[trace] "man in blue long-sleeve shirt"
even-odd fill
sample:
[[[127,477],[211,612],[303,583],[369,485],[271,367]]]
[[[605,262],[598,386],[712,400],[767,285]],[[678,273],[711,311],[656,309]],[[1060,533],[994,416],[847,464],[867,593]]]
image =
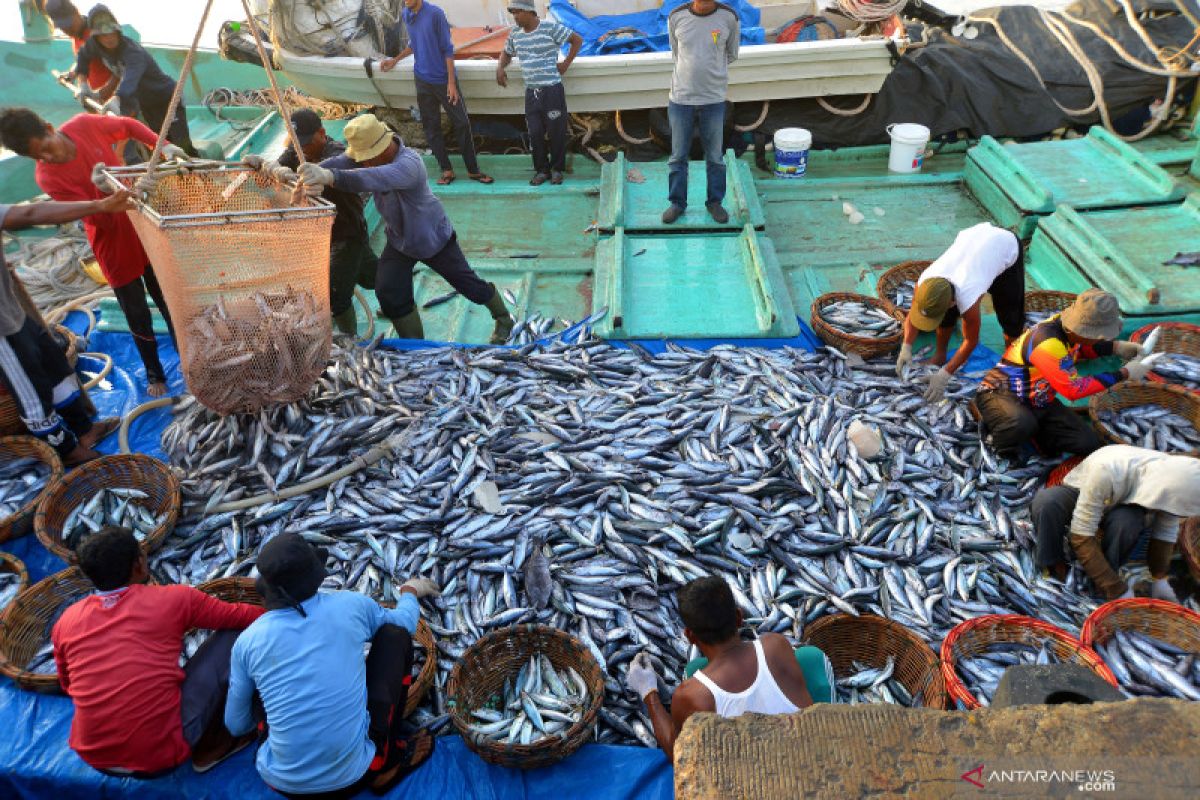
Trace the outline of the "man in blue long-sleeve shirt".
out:
[[[310,187],[331,186],[341,191],[372,192],[376,208],[386,227],[387,243],[379,259],[375,288],[384,315],[390,319],[400,338],[423,339],[425,334],[413,292],[413,269],[418,262],[428,265],[471,302],[487,307],[495,323],[490,343],[504,344],[515,324],[496,286],[481,279],[471,268],[457,241],[456,233],[442,205],[429,188],[427,172],[420,155],[408,147],[374,115],[368,114],[353,119],[345,128],[346,153],[314,165],[311,161],[299,166],[299,177]]]
[[[105,5],[98,4],[89,11],[87,25],[92,34],[79,50],[74,71],[84,88],[93,61],[101,61],[113,76],[112,80],[98,92],[101,102],[116,102],[109,106],[115,113],[135,119],[140,113],[148,127],[159,134],[177,83],[164,73],[152,56],[139,44],[124,36],[114,15]],[[197,155],[191,141],[186,114],[181,104],[176,110],[166,137],[193,157]]]
[[[318,592],[325,575],[326,554],[296,534],[284,533],[270,540],[259,553],[257,586],[268,611],[240,635],[233,649],[224,724],[231,730],[244,734],[265,723],[267,738],[258,751],[256,765],[265,782],[285,797],[349,798],[366,787],[383,794],[427,758],[434,742],[425,729],[408,738],[398,737],[414,661],[411,639],[419,620],[418,598],[438,594],[433,582],[419,578],[407,580],[394,609],[385,609],[369,598],[353,592]],[[370,642],[370,654],[364,659],[363,646]],[[255,691],[261,700],[261,711],[254,699]]]

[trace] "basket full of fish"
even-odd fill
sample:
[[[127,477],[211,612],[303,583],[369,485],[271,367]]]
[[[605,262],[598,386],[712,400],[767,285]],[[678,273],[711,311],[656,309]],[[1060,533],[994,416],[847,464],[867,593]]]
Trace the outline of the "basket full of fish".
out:
[[[1188,700],[1200,700],[1200,614],[1174,603],[1148,598],[1134,598],[1109,602],[1096,609],[1088,618],[1081,632],[1081,641],[1101,656],[1126,694],[1137,696],[1166,697]]]
[[[72,604],[94,592],[95,588],[78,568],[71,567],[47,577],[20,593],[0,615],[0,674],[6,676],[23,689],[43,693],[61,693],[51,642],[52,629],[65,610]]]
[[[1149,380],[1181,386],[1191,391],[1200,393],[1200,326],[1186,323],[1155,323],[1144,327],[1132,334],[1131,341],[1142,344],[1146,353],[1163,353],[1154,366],[1154,370],[1147,376]]]
[[[106,526],[130,528],[144,552],[152,552],[173,529],[180,510],[181,494],[179,480],[169,467],[157,459],[142,454],[103,456],[53,481],[38,504],[34,525],[37,537],[47,549],[70,563],[75,561],[75,550],[85,538]]]
[[[548,766],[575,752],[590,736],[604,696],[605,678],[592,653],[579,641],[565,632],[543,625],[521,625],[493,631],[468,648],[452,671],[447,688],[451,719],[466,744],[488,763],[528,769]]]
[[[63,475],[63,467],[56,451],[43,441],[30,436],[7,436],[0,438],[0,520],[0,542],[26,535],[33,529],[33,523],[38,501],[52,482]]]
[[[1074,303],[1077,295],[1069,292],[1042,290],[1035,290],[1025,292],[1025,327],[1030,328],[1045,321],[1067,309]]]
[[[925,641],[900,623],[878,616],[865,614],[857,616],[843,613],[820,617],[805,629],[805,642],[819,648],[829,659],[833,667],[839,702],[850,704],[877,703],[943,709],[947,707],[947,695],[937,656]]]
[[[1099,656],[1079,640],[1062,629],[1041,620],[1019,615],[984,615],[961,623],[948,634],[941,646],[942,669],[950,698],[967,710],[989,705],[1003,674],[1009,667],[1024,664],[1076,663],[1088,667],[1113,686],[1118,686],[1115,677]]]
[[[1163,452],[1188,454],[1200,451],[1200,396],[1179,387],[1144,381],[1128,381],[1117,384],[1107,391],[1092,397],[1089,403],[1089,413],[1095,426],[1106,439],[1113,443],[1138,446]]]
[[[7,607],[28,584],[29,578],[27,569],[22,561],[9,553],[0,552],[0,615]]]
[[[899,346],[903,332],[901,323],[887,311],[882,301],[868,296],[851,293],[834,292],[822,295],[813,302],[811,310],[811,327],[825,343],[844,353],[854,353],[865,359],[874,358],[888,353]]]

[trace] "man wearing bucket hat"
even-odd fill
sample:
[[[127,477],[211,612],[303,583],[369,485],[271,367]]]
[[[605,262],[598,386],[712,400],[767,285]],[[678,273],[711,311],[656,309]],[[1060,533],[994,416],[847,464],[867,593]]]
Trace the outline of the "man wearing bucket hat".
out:
[[[912,347],[919,333],[936,331],[936,350],[932,363],[943,368],[931,376],[925,398],[928,403],[940,401],[953,374],[965,364],[979,343],[982,299],[985,293],[990,295],[1007,344],[1020,335],[1024,327],[1024,269],[1021,244],[1015,233],[988,223],[981,223],[959,233],[951,247],[919,275],[912,306],[904,322],[904,338],[896,364],[897,374],[903,376],[904,369],[912,360]],[[963,343],[947,362],[948,343],[955,325],[961,317]]]
[[[974,400],[995,451],[1008,459],[1021,460],[1025,446],[1033,441],[1044,455],[1072,454],[1086,455],[1101,447],[1099,436],[1091,426],[1057,399],[1059,395],[1073,401],[1103,392],[1120,381],[1143,379],[1151,367],[1142,360],[1138,346],[1115,341],[1123,326],[1116,298],[1112,294],[1094,288],[1081,293],[1071,307],[1026,331],[1010,344],[1000,362],[985,376]],[[1076,361],[1115,355],[1125,358],[1136,356],[1117,371],[1081,376],[1076,369]]]
[[[487,307],[495,323],[490,343],[505,344],[515,324],[498,289],[472,270],[457,241],[457,235],[439,200],[431,192],[423,159],[374,115],[366,114],[352,120],[345,128],[346,153],[316,164],[309,162],[299,167],[299,177],[312,188],[326,186],[349,192],[371,192],[377,209],[386,227],[387,243],[379,259],[375,290],[383,313],[391,320],[399,338],[424,339],[423,325],[414,299],[413,270],[418,261],[429,266],[470,302]]]
[[[286,797],[349,798],[367,787],[382,795],[425,760],[434,748],[428,730],[403,738],[401,730],[413,663],[412,638],[420,617],[419,598],[438,595],[437,587],[429,579],[413,578],[403,584],[394,609],[386,609],[367,596],[350,591],[320,592],[328,553],[290,532],[274,536],[259,552],[257,585],[268,611],[240,636],[233,650],[225,723],[234,735],[265,728],[267,741],[258,751],[256,766],[265,783]],[[364,660],[363,647],[370,643],[370,653]]]
[[[1200,459],[1168,454],[1133,446],[1113,445],[1100,448],[1077,465],[1059,486],[1043,488],[1035,496],[1030,510],[1037,538],[1037,565],[1045,570],[1063,564],[1069,551],[1075,555],[1099,593],[1109,600],[1133,596],[1133,590],[1116,572],[1131,556],[1147,528],[1150,536],[1145,557],[1152,581],[1151,594],[1156,599],[1179,602],[1167,576],[1182,522],[1200,514]]]

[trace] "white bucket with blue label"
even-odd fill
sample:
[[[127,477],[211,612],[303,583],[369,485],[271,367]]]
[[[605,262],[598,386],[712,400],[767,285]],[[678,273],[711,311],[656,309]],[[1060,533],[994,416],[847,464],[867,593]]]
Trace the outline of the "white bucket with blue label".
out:
[[[930,138],[930,129],[922,125],[910,123],[890,124],[886,129],[891,139],[891,146],[888,167],[890,172],[901,173],[914,173],[921,170],[926,148]]]
[[[812,135],[808,130],[800,128],[783,128],[774,133],[775,173],[778,178],[802,178],[806,173],[809,153],[812,143]]]

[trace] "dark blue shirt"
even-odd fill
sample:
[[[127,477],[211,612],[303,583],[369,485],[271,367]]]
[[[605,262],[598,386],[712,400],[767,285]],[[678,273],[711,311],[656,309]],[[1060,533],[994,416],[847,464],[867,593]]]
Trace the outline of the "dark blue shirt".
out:
[[[403,11],[403,19],[408,31],[409,45],[413,52],[415,77],[424,82],[437,85],[447,84],[449,80],[445,59],[453,58],[454,52],[449,23],[442,9],[425,1],[417,14],[406,8]]]
[[[133,116],[148,102],[153,105],[166,105],[175,90],[175,82],[159,66],[150,53],[138,43],[121,34],[118,45],[113,51],[104,50],[95,36],[90,37],[80,49],[77,55],[76,74],[87,75],[92,60],[101,60],[113,75],[124,73],[115,94],[121,98],[123,115]]]

